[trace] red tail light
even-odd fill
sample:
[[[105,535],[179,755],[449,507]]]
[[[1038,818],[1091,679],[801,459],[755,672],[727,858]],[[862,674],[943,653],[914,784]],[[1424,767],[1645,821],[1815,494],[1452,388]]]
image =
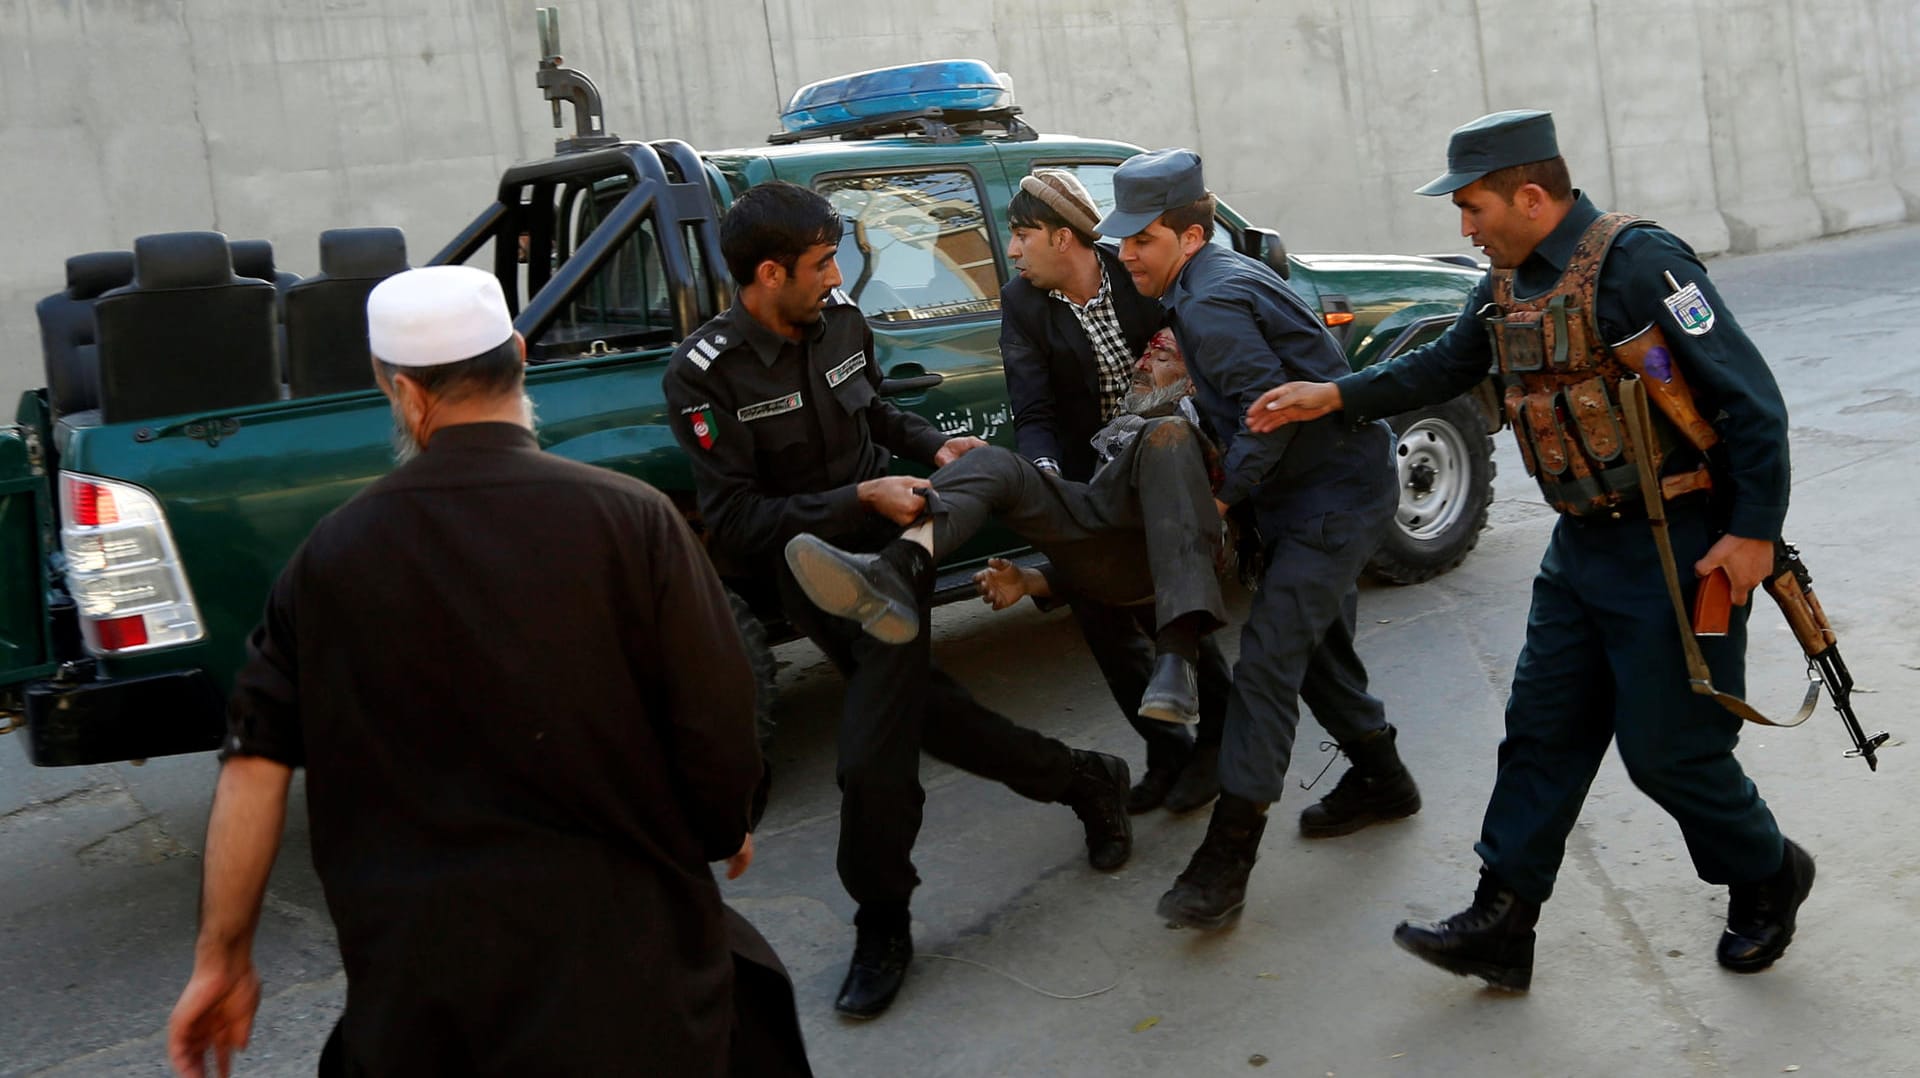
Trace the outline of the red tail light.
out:
[[[119,516],[112,492],[104,486],[69,475],[67,479],[69,484],[73,519],[71,523],[79,526],[90,527],[118,523]]]
[[[109,656],[192,643],[204,638],[205,632],[161,504],[151,491],[121,481],[69,472],[62,474],[61,537],[68,591],[77,605],[84,644],[96,655]]]
[[[135,614],[127,616],[104,619],[94,622],[99,645],[103,650],[116,651],[146,645],[149,639],[144,615]]]

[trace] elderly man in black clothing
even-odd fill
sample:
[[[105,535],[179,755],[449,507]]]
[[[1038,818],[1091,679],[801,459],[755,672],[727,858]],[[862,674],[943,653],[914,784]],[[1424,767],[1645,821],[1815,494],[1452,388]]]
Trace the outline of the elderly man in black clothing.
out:
[[[410,459],[320,522],[277,580],[237,681],[206,847],[202,915],[193,974],[172,1016],[168,1053],[180,1072],[200,1075],[211,1050],[223,1075],[248,1039],[261,988],[250,954],[295,767],[305,766],[313,856],[338,933],[349,1002],[320,1062],[322,1074],[609,1074],[645,1068],[678,1075],[809,1074],[785,974],[762,939],[723,903],[707,862],[726,859],[734,876],[751,861],[750,804],[762,771],[753,722],[752,677],[720,583],[672,503],[642,482],[540,452],[522,389],[524,352],[494,277],[469,267],[428,267],[388,279],[369,296],[368,324],[378,383],[392,400],[397,441]]]

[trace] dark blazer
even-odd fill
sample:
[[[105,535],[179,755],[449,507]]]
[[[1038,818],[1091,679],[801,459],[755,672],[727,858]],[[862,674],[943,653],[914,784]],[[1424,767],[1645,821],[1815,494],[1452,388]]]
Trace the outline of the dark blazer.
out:
[[[1048,456],[1058,462],[1065,478],[1086,482],[1099,463],[1088,441],[1102,425],[1093,345],[1072,310],[1022,278],[1017,276],[1001,289],[1002,319],[1000,347],[1013,413],[1018,451],[1031,461]],[[1159,300],[1140,296],[1116,253],[1104,246],[1095,248],[1104,263],[1121,327],[1131,351],[1137,357],[1167,318]]]

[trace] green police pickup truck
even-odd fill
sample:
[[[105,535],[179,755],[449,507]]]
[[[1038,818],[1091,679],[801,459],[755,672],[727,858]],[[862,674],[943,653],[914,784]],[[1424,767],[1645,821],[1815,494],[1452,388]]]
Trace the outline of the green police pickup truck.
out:
[[[404,238],[394,229],[337,229],[321,236],[321,272],[304,280],[274,270],[267,246],[204,232],[140,237],[133,249],[70,258],[67,287],[39,304],[48,385],[22,395],[14,424],[0,427],[0,728],[16,729],[36,765],[74,765],[209,750],[223,737],[223,700],[274,577],[318,519],[392,466],[390,412],[368,373],[363,300],[375,282],[407,265]],[[965,98],[945,94],[968,65],[928,64],[836,80],[803,89],[766,146],[701,153],[682,141],[628,142],[605,133],[591,80],[562,66],[550,38],[538,78],[560,121],[561,102],[573,104],[577,128],[552,157],[508,169],[489,204],[428,262],[489,265],[501,280],[531,354],[526,382],[548,451],[638,476],[695,514],[689,467],[670,433],[659,380],[675,343],[732,300],[718,245],[717,218],[750,185],[779,177],[821,191],[849,222],[839,255],[848,290],[870,318],[887,394],[945,429],[1012,446],[1012,421],[997,351],[999,290],[1008,277],[1004,212],[1021,176],[1039,166],[1071,168],[1098,197],[1110,197],[1112,170],[1139,148],[1118,142],[1038,134],[1021,119],[1002,83]],[[1455,317],[1478,273],[1424,257],[1289,256],[1277,236],[1222,206],[1216,241],[1273,265],[1323,316],[1358,368],[1430,339]],[[1403,492],[1397,529],[1372,569],[1391,581],[1418,581],[1457,564],[1474,544],[1490,499],[1492,398],[1472,395],[1397,420]],[[786,635],[761,581],[731,579],[742,629],[760,660],[764,704],[772,699],[769,643]],[[1003,532],[981,536],[943,569],[944,597],[963,596],[972,567],[1022,544]],[[527,573],[566,572],[530,562]]]

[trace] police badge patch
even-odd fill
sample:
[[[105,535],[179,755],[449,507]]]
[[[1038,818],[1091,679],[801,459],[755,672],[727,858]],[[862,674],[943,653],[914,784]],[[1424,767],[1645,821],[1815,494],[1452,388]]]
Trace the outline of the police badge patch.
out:
[[[749,422],[795,410],[801,407],[803,402],[802,394],[798,392],[750,405],[737,410],[737,418],[742,422]]]
[[[1692,336],[1702,336],[1712,329],[1715,321],[1715,313],[1705,299],[1697,283],[1690,282],[1663,299],[1683,331]]]
[[[830,388],[835,388],[866,366],[866,360],[864,349],[854,354],[838,365],[826,372],[825,378]]]

